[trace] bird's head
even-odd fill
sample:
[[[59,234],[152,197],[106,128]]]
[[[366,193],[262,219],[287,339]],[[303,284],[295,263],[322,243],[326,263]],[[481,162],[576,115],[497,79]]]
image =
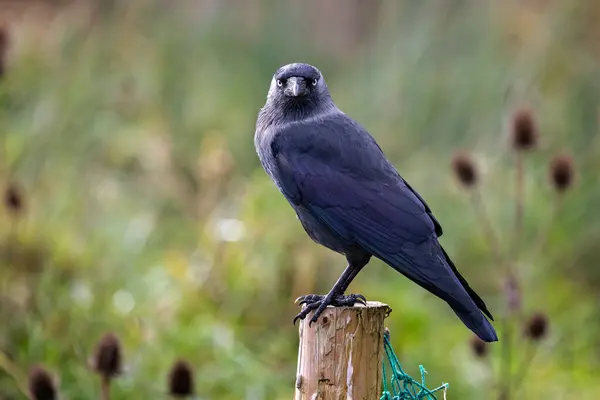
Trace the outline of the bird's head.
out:
[[[282,104],[290,103],[297,105],[317,103],[324,97],[329,97],[328,90],[321,73],[317,68],[308,64],[298,63],[292,63],[284,66],[278,69],[273,76],[268,96],[270,100]]]
[[[321,73],[317,68],[308,64],[294,63],[283,66],[277,70],[273,76],[265,105],[260,111],[257,125],[263,128],[272,124],[293,122],[317,115],[322,115],[328,111],[336,108],[330,96],[327,86]]]

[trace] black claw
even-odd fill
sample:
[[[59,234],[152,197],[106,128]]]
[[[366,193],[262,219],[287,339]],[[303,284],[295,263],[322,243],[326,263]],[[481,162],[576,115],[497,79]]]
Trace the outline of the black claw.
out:
[[[309,304],[321,301],[323,300],[325,296],[313,294],[309,294],[302,296],[298,297],[295,301],[298,305]]]
[[[366,306],[367,301],[366,300],[366,299],[363,295],[359,294],[348,294],[350,295],[342,296],[338,297],[333,303],[334,306],[347,306],[351,307],[355,305],[357,303],[359,303]]]
[[[310,299],[305,298],[301,300],[298,304],[300,306],[302,306],[304,304],[311,304],[311,303]]]
[[[306,316],[303,309],[303,311],[299,313],[295,316],[295,317],[293,321],[294,327],[298,320],[303,320]]]
[[[313,315],[313,317],[309,322],[309,327],[310,327],[312,323],[316,323],[318,319],[319,315],[320,317],[320,312],[318,316],[316,312],[314,317]]]
[[[306,304],[300,313],[298,313],[294,319],[293,324],[294,324],[294,326],[298,319],[302,320],[307,316],[309,312],[319,307],[321,303],[322,302],[310,303],[307,302]]]
[[[323,310],[325,309],[327,305],[325,305],[321,302],[315,313],[309,322],[309,327],[313,324],[311,323],[316,323]]]
[[[366,299],[363,295],[359,294],[351,294],[346,297],[346,299],[345,299],[349,306],[353,306],[355,303],[359,303],[365,305],[366,307]]]
[[[335,298],[328,304],[324,304],[326,296],[313,294],[308,294],[297,298],[295,302],[300,306],[303,307],[301,312],[296,315],[293,321],[294,326],[298,320],[303,320],[311,311],[316,309],[315,313],[309,322],[309,327],[311,327],[313,323],[317,322],[319,317],[325,308],[329,305],[337,307],[351,307],[358,303],[365,305],[367,302],[365,297],[360,294],[356,294],[342,295]]]

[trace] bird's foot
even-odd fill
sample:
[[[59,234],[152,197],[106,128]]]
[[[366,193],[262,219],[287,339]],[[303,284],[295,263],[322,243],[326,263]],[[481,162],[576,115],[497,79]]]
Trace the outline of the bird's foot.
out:
[[[329,305],[336,307],[351,307],[358,303],[366,305],[366,300],[364,296],[360,294],[356,294],[340,295],[331,299],[331,301],[327,302],[327,295],[308,294],[310,295],[300,296],[295,302],[299,304],[300,306],[305,305],[301,312],[297,314],[294,320],[294,325],[298,319],[303,320],[312,310],[316,310],[309,323],[309,327],[313,323],[317,321],[324,309]]]

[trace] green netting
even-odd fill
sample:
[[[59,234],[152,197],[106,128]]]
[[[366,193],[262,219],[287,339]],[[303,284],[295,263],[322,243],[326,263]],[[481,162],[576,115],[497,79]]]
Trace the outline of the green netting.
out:
[[[445,383],[434,389],[428,389],[425,384],[425,375],[427,372],[424,367],[420,364],[421,382],[416,381],[404,371],[391,345],[389,331],[386,329],[384,336],[384,347],[386,355],[386,359],[383,363],[383,393],[379,400],[392,400],[413,399],[418,400],[422,399],[429,400],[437,400],[435,393],[442,391],[445,393],[450,384]],[[389,364],[391,371],[391,376],[388,382],[386,364]]]

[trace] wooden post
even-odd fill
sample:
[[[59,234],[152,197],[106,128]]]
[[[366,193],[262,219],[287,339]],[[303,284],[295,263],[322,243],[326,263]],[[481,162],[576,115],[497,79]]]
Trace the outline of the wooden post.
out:
[[[368,302],[366,306],[358,304],[353,307],[328,307],[313,326],[308,327],[313,311],[301,322],[299,329],[300,338],[296,381],[295,400],[377,400],[381,397],[382,375],[384,320],[392,310],[388,305],[377,302]]]

